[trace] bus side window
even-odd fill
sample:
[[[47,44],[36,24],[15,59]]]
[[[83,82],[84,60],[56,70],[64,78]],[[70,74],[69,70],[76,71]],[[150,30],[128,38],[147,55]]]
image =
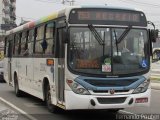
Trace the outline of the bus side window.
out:
[[[20,44],[21,49],[21,53],[20,54],[24,56],[26,56],[28,53],[28,43],[27,45],[28,37],[28,32],[26,31],[22,33],[21,42],[21,46]]]
[[[45,51],[45,55],[52,55],[54,52],[54,45],[55,39],[54,41],[55,31],[55,23],[53,22],[46,24],[45,29],[45,38],[47,47],[46,47]]]
[[[6,38],[5,47],[5,56],[7,57],[11,57],[12,53],[12,46],[11,42],[12,38],[12,35],[11,35]]]
[[[39,27],[38,26],[36,35],[35,40],[35,53],[36,55],[40,55],[43,54],[43,50],[42,45],[41,45],[44,39],[44,27],[45,29],[44,25],[43,25]]]
[[[5,38],[4,52],[4,56],[6,57],[7,49],[7,42],[8,38],[6,37]]]
[[[9,38],[7,39],[6,48],[6,57],[8,57],[8,56],[9,50],[8,52],[9,48]]]
[[[21,37],[21,33],[17,33],[19,34],[16,34],[15,41],[15,55],[14,53],[15,56],[19,55],[20,51],[21,51],[20,48],[20,43]]]
[[[15,47],[16,35],[13,35],[13,55],[15,55]]]
[[[28,48],[28,54],[31,55],[33,54],[33,50],[34,40],[34,30],[33,29],[29,31],[28,40],[27,42],[28,46],[27,44]]]

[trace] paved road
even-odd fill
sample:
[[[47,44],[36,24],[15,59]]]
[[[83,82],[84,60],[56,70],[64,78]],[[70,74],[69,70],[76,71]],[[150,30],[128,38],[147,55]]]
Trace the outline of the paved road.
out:
[[[124,115],[133,113],[135,114],[139,114],[143,113],[148,114],[160,114],[160,91],[156,90],[152,90],[152,97],[151,106],[150,108],[146,107],[138,107],[130,109],[127,109],[118,113],[118,115],[116,115],[110,112],[104,111],[71,111],[63,112],[60,114],[53,114],[49,113],[47,109],[42,101],[34,97],[27,95],[23,97],[19,98],[15,97],[13,90],[13,88],[3,83],[3,85],[1,82],[0,87],[0,97],[8,101],[24,111],[31,115],[38,120],[84,120],[88,119],[97,120],[104,120],[108,119],[113,120]],[[144,120],[146,120],[145,118]],[[125,112],[126,111],[128,112]]]
[[[0,101],[0,120],[12,120],[10,119],[15,120],[29,120],[29,119],[15,110],[9,106]]]

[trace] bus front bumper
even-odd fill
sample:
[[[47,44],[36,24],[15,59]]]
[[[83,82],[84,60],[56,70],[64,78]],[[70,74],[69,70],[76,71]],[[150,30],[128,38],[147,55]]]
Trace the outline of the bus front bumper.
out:
[[[148,89],[146,92],[137,94],[120,95],[102,96],[86,95],[82,95],[76,94],[72,91],[65,90],[65,102],[66,110],[70,110],[87,109],[119,109],[131,107],[138,106],[150,106],[150,97],[151,89]]]

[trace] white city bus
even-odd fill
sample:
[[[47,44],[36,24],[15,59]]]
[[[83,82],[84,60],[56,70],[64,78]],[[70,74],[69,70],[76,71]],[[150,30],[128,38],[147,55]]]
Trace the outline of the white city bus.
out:
[[[72,6],[61,10],[39,20],[27,23],[7,32],[5,40],[4,77],[7,82],[14,87],[16,96],[20,96],[25,92],[37,97],[45,101],[46,101],[48,109],[52,112],[56,112],[60,108],[67,110],[84,109],[111,109],[117,111],[124,108],[138,106],[149,106],[150,102],[150,77],[149,73],[150,67],[150,49],[151,41],[149,38],[154,37],[147,31],[147,22],[144,12],[134,9],[119,8],[102,6],[101,7],[87,6]]]

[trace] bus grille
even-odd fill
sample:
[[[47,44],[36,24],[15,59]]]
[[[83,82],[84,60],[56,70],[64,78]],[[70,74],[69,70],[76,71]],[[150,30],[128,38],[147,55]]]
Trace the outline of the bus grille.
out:
[[[118,98],[97,98],[98,102],[101,104],[120,104],[125,102],[126,98],[127,97],[122,97]]]
[[[84,81],[94,86],[101,87],[115,87],[128,86],[137,81],[139,79],[130,79],[118,80],[114,79],[116,80],[95,80],[85,79]]]
[[[107,90],[93,90],[94,93],[109,93],[109,91]],[[129,92],[129,90],[115,90],[115,93],[118,93]]]

